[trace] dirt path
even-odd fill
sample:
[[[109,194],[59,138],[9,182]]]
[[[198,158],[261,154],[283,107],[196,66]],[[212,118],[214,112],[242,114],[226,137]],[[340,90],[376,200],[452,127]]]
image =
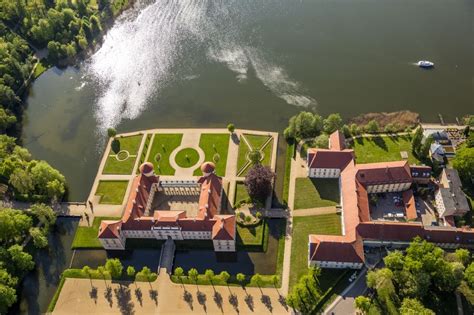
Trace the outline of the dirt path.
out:
[[[150,283],[111,282],[111,281],[80,279],[66,279],[53,314],[186,314],[288,314],[289,310],[281,303],[282,299],[277,289],[271,288],[249,288],[245,290],[240,287],[181,285],[172,283],[169,276],[162,271],[157,281]],[[107,296],[107,285],[111,293]]]

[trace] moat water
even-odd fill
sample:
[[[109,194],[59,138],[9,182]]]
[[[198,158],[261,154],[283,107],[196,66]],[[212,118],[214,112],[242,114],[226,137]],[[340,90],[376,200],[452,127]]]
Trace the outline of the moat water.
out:
[[[108,33],[100,49],[76,68],[50,69],[34,83],[27,101],[23,141],[35,158],[44,159],[60,170],[68,179],[70,200],[83,201],[89,193],[103,148],[106,127],[114,126],[120,131],[165,127],[222,127],[231,121],[238,127],[282,131],[287,124],[288,118],[303,109],[314,110],[324,115],[339,111],[345,118],[364,112],[408,109],[420,113],[423,121],[437,121],[440,112],[448,122],[474,110],[473,85],[474,54],[472,42],[474,1],[465,0],[331,0],[298,1],[230,0],[226,1],[176,0],[138,0],[135,7],[123,14]],[[413,64],[422,58],[435,62],[435,68],[426,72]]]
[[[120,258],[125,270],[127,266],[134,266],[137,271],[145,266],[149,267],[152,271],[156,271],[159,265],[160,249],[141,249],[122,251],[88,250],[71,250],[75,232],[79,223],[79,219],[67,218],[58,218],[55,228],[49,236],[49,248],[35,253],[34,258],[36,265],[35,269],[24,278],[18,294],[18,303],[10,310],[10,314],[40,314],[45,313],[60,281],[61,273],[68,268],[81,268],[86,265],[95,268],[104,264],[107,258]],[[276,270],[278,250],[278,239],[280,235],[281,220],[273,219],[269,221],[269,234],[267,252],[251,252],[241,251],[234,253],[218,255],[211,250],[176,251],[173,267],[181,267],[186,271],[194,267],[202,273],[207,269],[212,269],[217,273],[225,270],[232,274],[236,274],[240,272],[247,274],[274,274]]]

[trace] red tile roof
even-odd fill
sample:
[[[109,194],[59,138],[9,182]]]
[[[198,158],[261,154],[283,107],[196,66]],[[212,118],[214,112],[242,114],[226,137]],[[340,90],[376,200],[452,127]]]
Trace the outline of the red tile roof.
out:
[[[115,221],[107,220],[103,220],[100,225],[98,237],[101,238],[119,238],[120,236],[120,230],[122,226],[122,222],[121,220]]]
[[[393,183],[401,183],[412,182],[411,172],[407,161],[397,161],[393,162],[385,162],[377,163],[361,164],[357,164],[358,171],[357,175],[357,179],[363,184],[368,185],[378,184]]]
[[[340,177],[342,216],[344,230],[342,236],[310,235],[309,254],[310,259],[320,261],[360,262],[364,261],[362,240],[402,241],[407,242],[411,241],[414,237],[419,236],[431,241],[441,243],[474,243],[474,231],[451,228],[425,227],[420,222],[412,222],[406,223],[398,222],[370,221],[369,198],[366,186],[375,184],[408,183],[413,182],[411,170],[426,172],[432,169],[428,167],[418,167],[410,168],[407,161],[402,161],[362,164],[355,164],[353,151],[345,149],[338,151],[343,147],[339,147],[341,136],[338,133],[331,135],[334,142],[330,147],[335,150],[313,149],[308,149],[308,167],[313,168],[337,168],[341,169]],[[410,189],[403,193],[403,198],[406,208],[407,216],[409,220],[417,218],[414,196]]]
[[[218,176],[213,173],[209,174],[211,175],[201,177],[198,181],[201,185],[200,189],[201,189],[199,201],[199,211],[198,216],[201,220],[207,217],[210,219],[214,217],[219,211],[221,203],[222,182],[222,178]]]
[[[236,223],[234,215],[221,215],[216,217],[216,222],[213,227],[212,232],[212,240],[234,240],[235,238],[236,228],[235,223]]]
[[[413,220],[417,219],[418,216],[416,210],[415,199],[413,193],[414,192],[410,189],[404,192],[403,192],[402,196],[406,211],[406,214],[407,220]]]
[[[357,238],[352,242],[348,242],[342,237],[337,237],[341,240],[325,240],[325,236],[310,235],[310,245],[309,254],[311,260],[326,261],[339,262],[362,263],[364,262],[364,258],[363,243],[361,237]]]
[[[186,217],[186,211],[172,210],[160,210],[154,211],[152,216],[145,215],[146,206],[150,197],[150,194],[153,184],[159,184],[159,178],[153,174],[153,167],[145,163],[140,166],[141,173],[133,179],[124,212],[121,220],[117,221],[102,221],[99,238],[119,237],[120,231],[114,227],[117,225],[126,230],[150,230],[154,227],[178,227],[185,231],[207,231],[212,232],[212,239],[235,240],[235,216],[231,215],[218,215],[221,203],[222,185],[222,178],[217,176],[213,173],[199,178],[198,182],[200,186],[199,209],[197,217],[193,218]],[[213,164],[209,163],[203,169],[209,171]]]
[[[332,150],[341,151],[345,149],[346,147],[345,143],[345,139],[344,135],[341,131],[337,130],[330,135],[329,140],[329,148]]]
[[[308,150],[308,164],[309,168],[331,168],[344,169],[354,158],[354,154],[353,150],[335,151],[327,149],[318,149],[312,148]]]

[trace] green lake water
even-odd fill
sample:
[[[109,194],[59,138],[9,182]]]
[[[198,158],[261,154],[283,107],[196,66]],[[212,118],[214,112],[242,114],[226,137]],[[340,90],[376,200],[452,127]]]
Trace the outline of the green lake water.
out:
[[[67,177],[70,188],[70,199],[81,201],[87,197],[102,153],[106,127],[115,126],[119,132],[150,128],[224,127],[231,121],[239,128],[282,131],[290,117],[303,109],[314,110],[324,115],[337,111],[346,118],[363,112],[409,110],[419,112],[424,121],[437,121],[440,112],[449,122],[474,110],[473,78],[474,60],[472,25],[474,2],[467,0],[396,0],[232,1],[162,1],[138,1],[135,9],[127,11],[109,32],[99,50],[76,68],[50,69],[33,84],[27,102],[23,135],[24,144],[36,158],[47,160]],[[413,64],[422,58],[435,62],[435,69],[428,71],[420,69]]]

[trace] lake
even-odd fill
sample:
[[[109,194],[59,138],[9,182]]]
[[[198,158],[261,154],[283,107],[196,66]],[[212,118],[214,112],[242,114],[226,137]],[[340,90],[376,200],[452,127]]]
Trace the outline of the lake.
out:
[[[28,97],[24,120],[23,141],[35,158],[45,159],[64,174],[69,182],[69,200],[83,201],[89,193],[103,149],[105,130],[113,125],[120,132],[149,128],[225,127],[231,121],[239,128],[283,131],[289,117],[304,109],[316,111],[324,115],[337,111],[345,118],[364,112],[408,109],[420,113],[423,121],[437,121],[440,112],[448,122],[474,111],[472,79],[474,66],[472,39],[473,0],[340,0],[288,1],[241,0],[229,1],[146,0],[137,2],[135,8],[127,11],[111,28],[97,52],[75,68],[48,70],[33,84]],[[416,67],[413,63],[423,59],[434,61],[435,69],[427,71]]]

